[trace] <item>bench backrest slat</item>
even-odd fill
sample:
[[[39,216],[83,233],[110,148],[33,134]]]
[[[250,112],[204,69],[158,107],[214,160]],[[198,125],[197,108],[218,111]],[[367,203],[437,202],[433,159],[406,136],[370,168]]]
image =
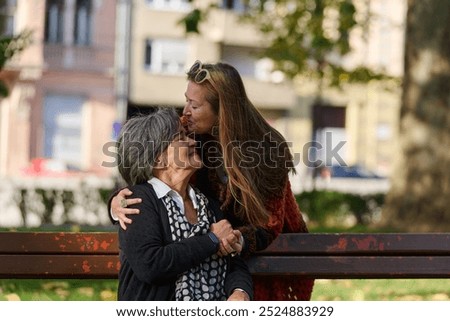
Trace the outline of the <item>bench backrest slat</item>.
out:
[[[45,279],[60,278],[86,278],[91,279],[104,278],[117,279],[118,273],[120,266],[118,255],[92,255],[85,257],[77,255],[0,255],[0,278],[28,278],[32,279],[41,278]]]
[[[359,256],[339,257],[301,257],[262,256],[253,258],[248,261],[250,271],[255,275],[291,275],[302,276],[306,278],[331,279],[378,278],[450,278],[450,257],[377,257]],[[45,279],[54,278],[117,278],[120,265],[118,256],[102,255],[93,255],[87,258],[82,256],[64,255],[24,255],[18,256],[0,255],[0,278],[41,278]]]
[[[251,272],[255,275],[292,275],[303,276],[306,278],[329,279],[386,278],[450,278],[450,256],[426,257],[421,257],[409,256],[405,257],[385,256],[380,257],[360,256],[348,256],[342,257],[334,256],[326,257],[322,256],[318,257],[304,256],[262,256],[249,259],[248,264]]]
[[[87,232],[83,233],[69,232],[0,232],[0,254],[12,254],[16,253],[45,254],[59,253],[72,254],[118,254],[118,238],[116,232]]]
[[[450,251],[450,233],[437,233],[415,234],[404,233],[396,234],[391,233],[365,234],[298,234],[281,234],[267,249],[258,254],[265,255],[275,254],[280,255],[332,255],[338,253],[342,255],[372,255],[378,252],[388,255],[415,255],[423,253],[437,255],[447,255]],[[67,232],[0,232],[0,253],[21,253],[25,252],[38,254],[63,253],[71,254],[94,253],[99,254],[118,253],[118,238],[116,232],[87,232],[83,233]]]
[[[255,275],[294,275],[310,278],[348,279],[355,278],[450,278],[450,233],[406,234],[408,233],[390,234],[312,234],[282,234],[265,250],[258,253],[247,261],[251,272]],[[120,267],[117,232],[85,232],[81,233],[67,232],[0,232],[0,278],[117,278]]]
[[[356,233],[334,234],[321,233],[299,234],[294,233],[292,234],[282,234],[265,250],[259,253],[265,255],[275,254],[280,255],[331,255],[335,254],[344,255],[371,255],[378,253],[385,255],[415,255],[419,254],[446,255],[450,254],[450,233],[424,233],[420,234],[400,233],[396,234],[392,233]]]

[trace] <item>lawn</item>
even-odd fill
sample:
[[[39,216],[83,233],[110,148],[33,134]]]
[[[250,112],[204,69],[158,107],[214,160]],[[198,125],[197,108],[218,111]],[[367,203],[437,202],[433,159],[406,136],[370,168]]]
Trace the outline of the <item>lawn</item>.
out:
[[[117,281],[113,280],[0,280],[0,300],[12,300],[35,301],[62,301],[66,300],[73,301],[101,301],[116,300],[117,285]]]
[[[337,300],[350,301],[421,300],[450,300],[450,279],[425,279],[383,280],[316,280],[312,301],[332,301]],[[111,280],[0,280],[0,300],[15,300],[32,301],[47,300],[60,301],[64,300],[79,301],[91,301],[116,300],[117,281]]]
[[[450,300],[450,279],[393,279],[359,280],[316,280],[312,298],[313,301],[332,301],[336,300],[351,301],[393,301],[406,300],[410,301],[419,300],[429,301],[446,300]]]

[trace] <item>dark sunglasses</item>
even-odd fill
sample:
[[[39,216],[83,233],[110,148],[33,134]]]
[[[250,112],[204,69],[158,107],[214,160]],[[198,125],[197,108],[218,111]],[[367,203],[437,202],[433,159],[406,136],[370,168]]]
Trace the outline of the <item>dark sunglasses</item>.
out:
[[[199,84],[211,78],[210,74],[208,70],[203,68],[201,61],[197,60],[196,60],[189,70],[189,74],[193,75],[193,78],[196,83]]]

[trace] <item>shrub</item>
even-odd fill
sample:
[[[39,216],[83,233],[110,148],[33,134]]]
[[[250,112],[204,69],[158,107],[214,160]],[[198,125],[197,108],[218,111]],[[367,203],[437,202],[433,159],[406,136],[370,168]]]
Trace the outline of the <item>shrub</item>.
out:
[[[347,225],[353,221],[358,224],[366,225],[379,220],[381,213],[381,208],[383,204],[385,195],[380,193],[379,194],[363,195],[344,193],[333,191],[313,190],[296,195],[296,199],[302,212],[307,215],[309,220],[325,225]]]

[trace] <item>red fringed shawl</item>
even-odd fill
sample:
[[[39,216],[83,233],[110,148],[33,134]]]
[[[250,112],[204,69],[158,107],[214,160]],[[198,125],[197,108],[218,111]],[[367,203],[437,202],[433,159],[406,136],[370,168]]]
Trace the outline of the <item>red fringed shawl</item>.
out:
[[[310,300],[314,282],[312,279],[305,279],[293,276],[253,276],[254,288],[254,300],[259,301],[278,301],[301,300]],[[271,213],[271,217],[267,227],[273,232],[275,238],[280,233],[309,233],[291,189],[289,180],[283,193],[283,197],[274,199],[268,202],[267,208]]]

